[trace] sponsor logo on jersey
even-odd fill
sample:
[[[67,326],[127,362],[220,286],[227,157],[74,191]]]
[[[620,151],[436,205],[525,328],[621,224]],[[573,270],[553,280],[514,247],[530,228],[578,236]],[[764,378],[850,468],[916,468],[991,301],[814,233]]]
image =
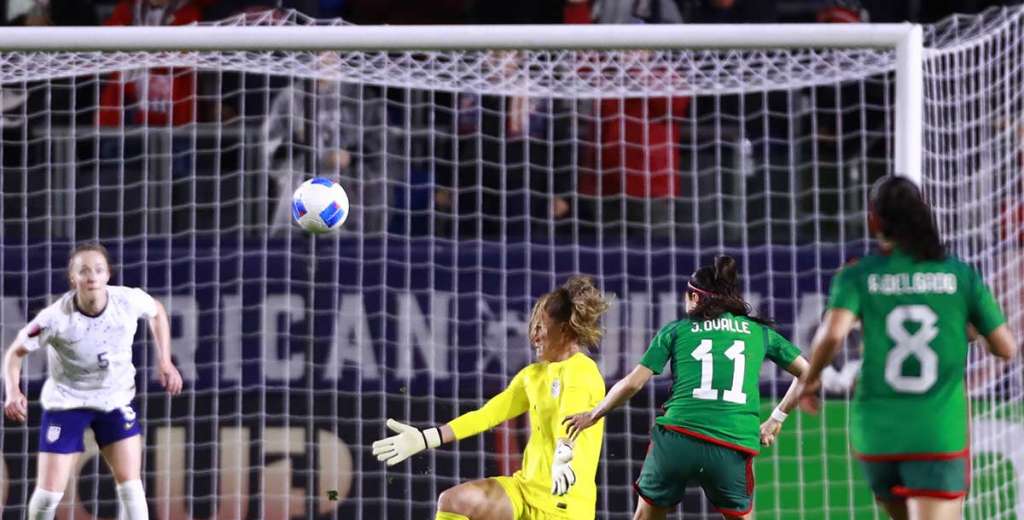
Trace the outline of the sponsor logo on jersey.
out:
[[[47,428],[46,438],[48,442],[55,442],[59,439],[61,431],[61,427],[58,425],[52,425]]]
[[[556,398],[559,396],[560,390],[560,382],[557,378],[552,382],[551,391],[551,395]]]

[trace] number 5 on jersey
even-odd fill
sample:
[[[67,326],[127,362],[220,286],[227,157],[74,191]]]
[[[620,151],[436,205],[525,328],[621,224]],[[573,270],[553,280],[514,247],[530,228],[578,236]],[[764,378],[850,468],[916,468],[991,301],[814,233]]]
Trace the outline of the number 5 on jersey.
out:
[[[731,388],[722,392],[722,400],[739,404],[745,404],[748,396],[742,391],[745,371],[745,357],[743,353],[745,349],[745,342],[736,339],[731,346],[724,353],[726,358],[733,361],[733,374]],[[701,373],[700,386],[692,391],[695,399],[718,400],[718,390],[712,388],[714,366],[712,352],[712,341],[705,338],[691,354],[691,356],[701,362]]]

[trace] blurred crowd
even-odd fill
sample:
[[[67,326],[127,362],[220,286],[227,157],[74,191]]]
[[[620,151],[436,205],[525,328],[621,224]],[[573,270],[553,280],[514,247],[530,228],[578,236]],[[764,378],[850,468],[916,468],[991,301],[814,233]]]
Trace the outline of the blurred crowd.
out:
[[[532,236],[580,232],[579,221],[605,233],[632,234],[634,229],[664,237],[676,231],[672,216],[696,214],[697,207],[679,205],[686,186],[681,171],[701,167],[695,150],[702,123],[694,114],[716,114],[717,121],[732,118],[742,127],[749,114],[780,113],[783,119],[795,109],[770,95],[690,99],[686,97],[628,97],[594,101],[411,91],[320,80],[154,67],[82,79],[54,80],[43,91],[28,84],[2,92],[5,170],[32,168],[26,150],[9,145],[29,141],[26,128],[80,126],[117,129],[135,127],[172,128],[199,123],[243,125],[259,129],[262,163],[273,179],[268,197],[278,202],[265,218],[273,234],[289,226],[288,199],[293,188],[309,175],[326,175],[342,181],[353,200],[355,228],[371,233],[388,228],[387,201],[404,198],[412,211],[420,194],[388,192],[394,171],[400,171],[415,185],[417,172],[428,177],[429,200],[418,204],[437,210],[438,219],[419,231],[455,237]],[[933,21],[953,12],[975,12],[995,2],[981,0],[938,0],[897,2],[876,0],[523,0],[514,2],[457,0],[10,0],[3,4],[8,25],[184,25],[247,13],[292,9],[316,18],[341,18],[356,24],[677,23],[861,22]],[[205,163],[194,139],[187,133],[170,138],[167,151],[174,180],[185,178],[200,168],[223,168]],[[884,126],[884,114],[837,115],[812,124],[818,135],[840,142],[838,134],[867,135],[866,127]],[[101,137],[92,158],[121,170],[143,160],[128,139]],[[791,121],[768,124],[768,115],[736,131],[745,147],[751,138],[770,143],[770,132],[787,133]],[[835,87],[810,96],[823,113],[841,113],[843,90]],[[203,198],[193,187],[173,190],[171,204],[186,204]],[[513,72],[519,65],[514,54],[494,54]],[[418,164],[389,164],[396,156],[429,158]],[[314,66],[331,68],[338,55],[325,52]],[[871,152],[869,143],[840,143],[836,147]],[[885,94],[870,89],[850,94],[870,101]],[[762,162],[790,152],[760,148]],[[27,191],[5,177],[3,190]],[[179,230],[198,224],[187,220],[173,224]],[[718,122],[715,139],[727,139]],[[45,114],[45,122],[33,124],[32,118]],[[396,137],[395,128],[408,132]]]
[[[141,23],[187,24],[197,20],[217,20],[243,11],[271,8],[295,9],[315,18],[340,18],[360,24],[554,23],[592,21],[603,23],[622,23],[631,21],[651,23],[746,23],[769,22],[850,21],[892,22],[907,21],[930,23],[953,13],[973,13],[990,6],[1011,3],[1004,0],[909,0],[898,2],[886,0],[525,0],[514,2],[499,2],[482,0],[40,0],[8,0],[0,2],[9,25],[81,25]],[[132,20],[130,16],[138,4],[146,4],[174,14],[162,22],[155,14],[149,20]]]

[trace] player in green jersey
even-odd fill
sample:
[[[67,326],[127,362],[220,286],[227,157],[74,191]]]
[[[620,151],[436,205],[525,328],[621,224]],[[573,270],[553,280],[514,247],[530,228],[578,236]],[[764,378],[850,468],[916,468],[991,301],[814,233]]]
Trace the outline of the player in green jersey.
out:
[[[869,227],[878,240],[880,254],[871,255],[841,269],[832,281],[827,313],[812,342],[811,367],[801,381],[802,390],[815,408],[821,372],[834,358],[857,319],[861,321],[863,333],[863,359],[852,408],[851,433],[853,449],[862,464],[873,492],[893,519],[959,519],[969,484],[969,415],[964,376],[970,328],[985,337],[990,353],[1005,359],[1014,357],[1017,347],[996,301],[976,270],[946,253],[929,209],[916,185],[905,178],[887,175],[872,186]]]
[[[568,433],[574,435],[598,421],[611,411],[625,403],[670,362],[674,379],[670,396],[664,405],[665,413],[655,420],[650,448],[635,486],[641,498],[634,519],[663,519],[682,499],[688,483],[699,484],[712,504],[728,519],[749,519],[753,501],[752,457],[757,454],[761,445],[771,446],[788,413],[797,403],[797,379],[768,419],[759,428],[759,375],[764,358],[768,358],[795,376],[801,375],[808,365],[797,348],[771,328],[767,322],[752,316],[750,308],[742,298],[734,259],[720,255],[713,266],[700,267],[690,278],[686,299],[687,318],[670,323],[658,332],[640,362],[630,374],[616,384],[602,401],[590,412],[574,415],[566,419]]]

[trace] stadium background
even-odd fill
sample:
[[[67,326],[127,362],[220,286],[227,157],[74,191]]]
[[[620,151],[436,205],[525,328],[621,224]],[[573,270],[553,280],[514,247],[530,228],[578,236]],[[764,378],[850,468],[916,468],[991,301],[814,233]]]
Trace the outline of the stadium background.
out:
[[[568,245],[549,235],[461,238],[444,234],[431,203],[439,155],[408,137],[421,121],[385,137],[407,177],[388,181],[390,213],[384,229],[314,241],[295,233],[283,238],[262,232],[273,201],[258,159],[260,142],[213,122],[184,132],[190,142],[174,143],[175,128],[147,127],[145,133],[120,132],[121,158],[102,153],[98,134],[61,134],[75,118],[91,122],[89,107],[27,104],[25,126],[6,127],[3,142],[0,339],[7,346],[25,320],[65,288],[65,254],[75,240],[98,238],[109,243],[118,266],[117,282],[146,288],[169,307],[176,360],[189,390],[182,398],[167,400],[147,370],[151,354],[142,334],[136,352],[140,410],[146,418],[146,485],[156,518],[250,517],[428,518],[440,490],[465,479],[514,469],[527,429],[523,421],[414,459],[407,470],[387,471],[369,454],[368,444],[383,434],[383,419],[391,415],[422,425],[445,420],[480,404],[531,358],[523,330],[532,299],[574,272],[590,273],[620,298],[605,323],[610,332],[596,358],[610,383],[633,365],[658,327],[681,313],[678,301],[688,273],[720,251],[739,257],[751,302],[779,322],[781,332],[805,348],[820,315],[831,273],[846,260],[869,250],[864,224],[864,186],[891,168],[891,138],[871,135],[878,128],[846,126],[839,87],[801,89],[814,107],[788,122],[797,101],[756,96],[696,96],[692,112],[741,122],[708,138],[698,127],[682,162],[692,169],[675,211],[688,219],[669,237],[613,235],[581,213]],[[758,518],[876,518],[877,513],[847,449],[845,391],[837,391],[822,416],[795,415],[776,449],[758,458]],[[599,510],[623,517],[636,501],[628,483],[638,472],[652,415],[668,391],[665,379],[633,401],[630,411],[608,418],[605,458],[599,471]],[[31,489],[39,408],[33,407],[28,427],[3,425],[0,496],[4,518],[19,518]],[[85,459],[74,487],[77,497],[75,518],[114,517],[116,506],[110,475],[95,456]],[[1020,503],[1012,453],[977,453],[974,492],[985,501],[991,489],[1001,505]],[[387,87],[371,94],[389,106],[388,121],[431,117],[408,107],[452,105],[453,101],[422,90]],[[252,125],[281,81],[258,74],[220,77],[263,103],[243,104],[240,125]],[[194,171],[185,203],[168,195],[183,181],[151,176],[153,172],[173,174],[175,158],[187,157]],[[789,150],[771,143],[779,134],[819,132],[823,120],[845,134],[831,141],[819,135]],[[762,373],[766,407],[789,383],[771,366]],[[843,186],[844,146],[863,152],[855,185]],[[31,399],[43,382],[43,359],[34,355],[25,371]],[[53,80],[45,90],[50,99],[61,99],[89,85]],[[798,164],[784,175],[719,176],[720,171],[768,170]],[[694,491],[683,506],[690,516],[702,518],[708,507]],[[876,107],[857,108],[866,121],[882,120],[892,106]],[[1011,431],[1020,428],[1020,408],[1002,410]],[[928,1],[917,18],[930,21],[945,13]],[[458,140],[455,128],[431,129],[439,140]],[[902,16],[878,6],[873,22]],[[101,166],[66,175],[66,164]],[[737,140],[746,125],[767,128]],[[974,3],[946,7],[970,11],[984,6]]]

